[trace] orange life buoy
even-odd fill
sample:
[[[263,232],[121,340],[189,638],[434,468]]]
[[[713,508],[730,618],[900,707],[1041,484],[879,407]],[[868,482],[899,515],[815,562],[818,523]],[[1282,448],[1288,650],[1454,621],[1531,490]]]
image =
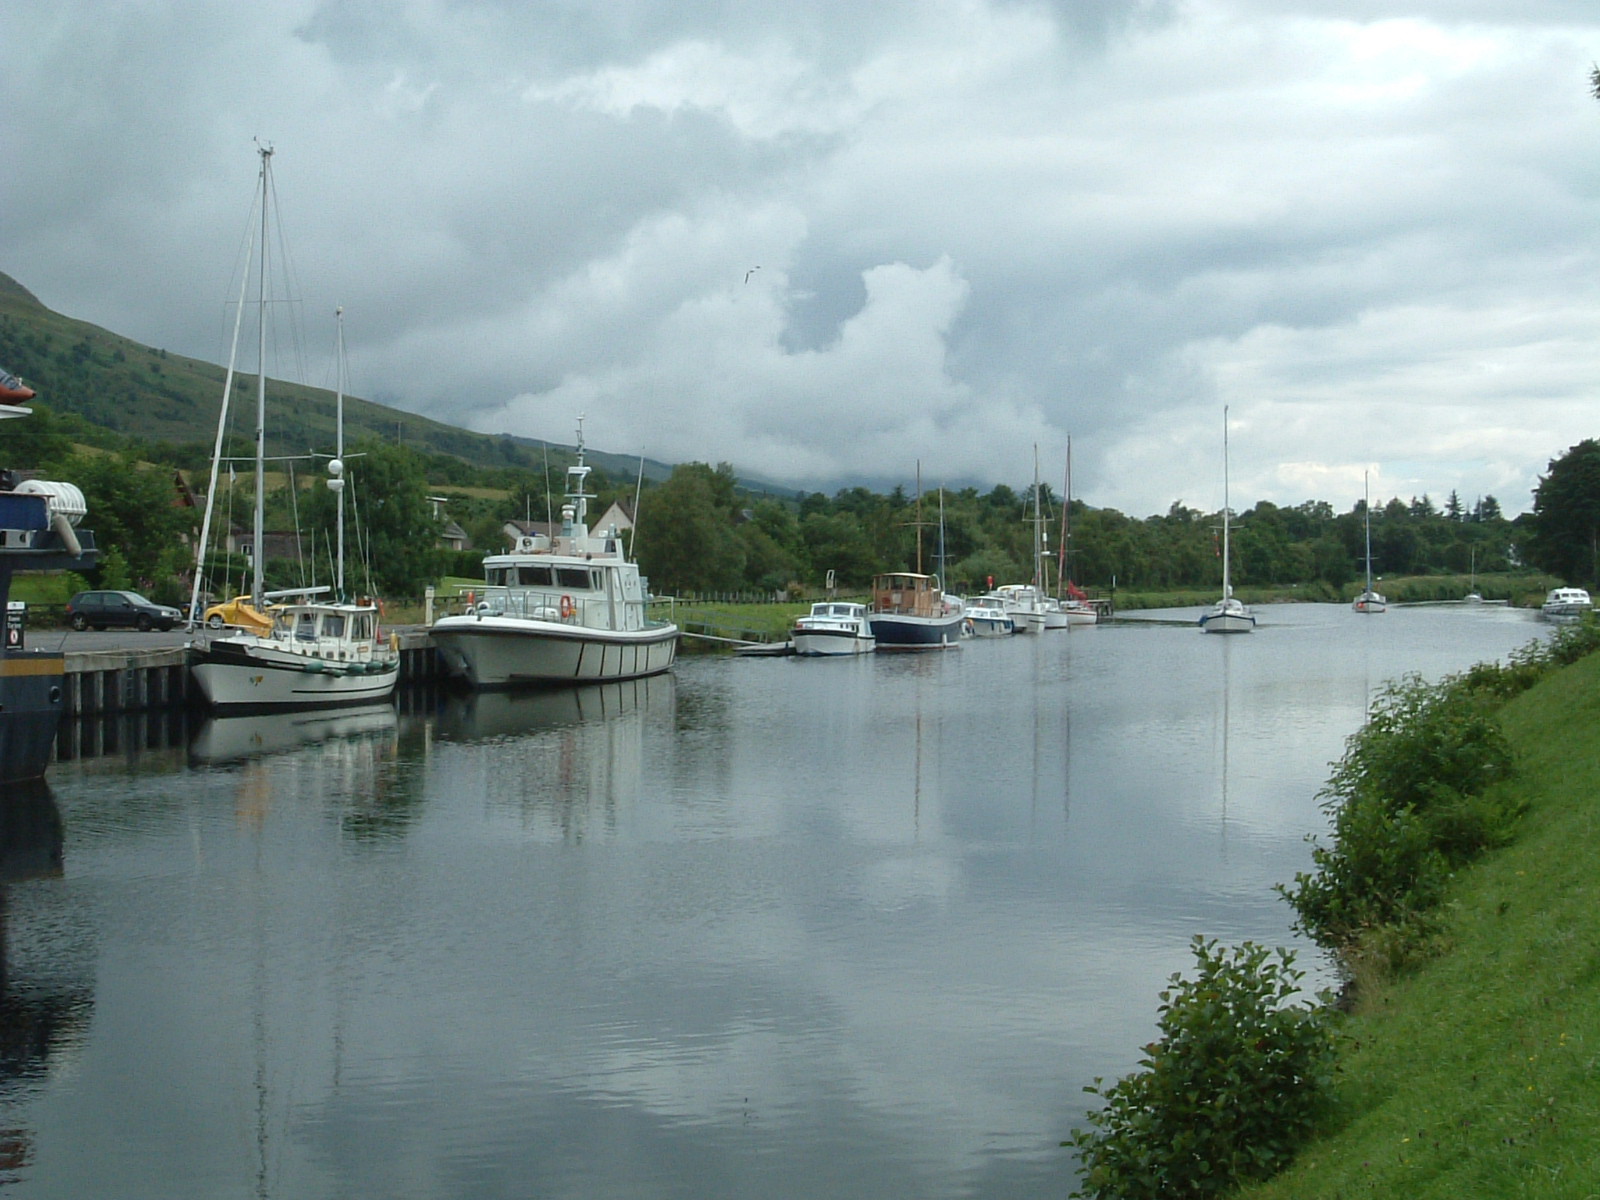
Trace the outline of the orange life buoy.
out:
[[[561,595],[559,603],[559,608],[560,616],[564,619],[569,619],[575,614],[575,603],[570,595]]]

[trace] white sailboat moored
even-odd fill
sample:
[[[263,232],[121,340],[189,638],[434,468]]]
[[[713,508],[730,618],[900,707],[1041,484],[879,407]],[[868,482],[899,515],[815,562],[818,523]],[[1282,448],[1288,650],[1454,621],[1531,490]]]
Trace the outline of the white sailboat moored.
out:
[[[1367,486],[1368,476],[1364,471],[1365,562],[1365,586],[1363,592],[1355,598],[1352,606],[1357,613],[1378,614],[1386,611],[1386,598],[1373,588],[1370,518],[1370,494]]]
[[[272,605],[270,625],[201,631],[189,645],[190,671],[207,705],[216,712],[237,713],[366,704],[389,699],[399,676],[399,653],[381,639],[379,608],[372,602],[350,603],[344,596],[343,502],[344,494],[342,309],[338,317],[338,386],[335,457],[329,462],[329,487],[338,494],[338,574],[335,586],[269,594],[264,585],[267,264],[272,148],[261,147],[261,250],[258,271],[259,336],[255,454],[255,489],[250,608],[264,614],[271,599],[290,599],[291,603]],[[197,616],[207,542],[219,474],[239,328],[236,321],[233,352],[225,382],[190,609],[192,627]]]
[[[1230,518],[1227,420],[1228,408],[1224,408],[1224,503],[1222,515],[1222,598],[1199,617],[1198,624],[1202,631],[1208,633],[1248,633],[1254,631],[1256,620],[1250,608],[1233,596],[1230,574]]]

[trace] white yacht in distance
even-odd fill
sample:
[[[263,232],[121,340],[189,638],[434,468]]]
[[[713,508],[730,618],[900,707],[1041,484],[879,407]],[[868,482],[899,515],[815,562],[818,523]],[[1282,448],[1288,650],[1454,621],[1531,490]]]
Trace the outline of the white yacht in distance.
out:
[[[1544,617],[1557,621],[1571,621],[1579,619],[1593,608],[1591,597],[1586,590],[1572,587],[1559,587],[1549,592],[1541,610]]]
[[[665,672],[674,662],[680,632],[675,624],[650,620],[646,584],[635,563],[626,557],[615,529],[596,534],[588,528],[585,483],[591,468],[585,465],[580,417],[576,463],[568,469],[561,530],[557,536],[522,536],[513,551],[484,558],[485,585],[470,595],[468,611],[436,620],[430,632],[450,671],[478,689],[623,680]]]
[[[877,647],[866,605],[851,602],[825,601],[813,604],[809,614],[797,618],[791,635],[795,654],[802,656],[845,656],[872,652]]]
[[[1354,611],[1367,614],[1378,614],[1386,611],[1386,598],[1374,590],[1373,585],[1370,525],[1370,496],[1367,487],[1367,476],[1364,472],[1365,561],[1365,589],[1353,602]]]
[[[1228,474],[1227,406],[1224,412],[1224,497],[1222,533],[1222,599],[1199,617],[1198,623],[1202,631],[1208,633],[1247,633],[1253,631],[1256,623],[1254,615],[1249,608],[1233,596],[1230,578],[1230,545],[1229,540],[1230,520]]]

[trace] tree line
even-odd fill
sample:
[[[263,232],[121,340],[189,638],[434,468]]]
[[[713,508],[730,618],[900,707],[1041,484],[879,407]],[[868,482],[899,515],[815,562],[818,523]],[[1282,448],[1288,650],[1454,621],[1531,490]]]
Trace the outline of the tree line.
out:
[[[1158,591],[1218,586],[1221,515],[1174,502],[1165,513],[1139,518],[1074,500],[1067,515],[1050,486],[937,489],[921,495],[851,486],[832,493],[759,491],[742,485],[731,465],[690,462],[659,483],[614,480],[597,468],[590,476],[594,518],[615,500],[639,504],[631,546],[658,594],[717,591],[813,593],[829,578],[841,589],[862,589],[880,571],[918,569],[940,575],[950,589],[966,593],[1033,578],[1036,537],[1053,585],[1059,573],[1084,588]],[[491,463],[479,465],[369,437],[350,446],[347,555],[360,589],[411,597],[444,575],[478,576],[481,556],[504,549],[507,521],[559,517],[564,470],[573,453],[552,448],[548,471]],[[181,504],[180,470],[195,493],[204,489],[211,447],[116,438],[40,404],[31,420],[7,423],[6,462],[76,483],[85,491],[102,554],[101,586],[142,586],[155,594],[185,599],[201,512]],[[1393,499],[1373,506],[1370,532],[1374,572],[1385,577],[1543,570],[1578,585],[1600,581],[1600,442],[1590,439],[1552,460],[1535,493],[1533,511],[1508,520],[1495,496]],[[1368,514],[1359,498],[1343,513],[1321,499],[1285,508],[1264,500],[1231,515],[1232,577],[1240,585],[1268,587],[1322,583],[1338,590],[1363,576]],[[268,562],[269,587],[297,586],[331,577],[333,506],[317,457],[274,476],[268,504],[268,528],[300,531],[300,548],[292,558]],[[219,486],[218,520],[249,525],[250,476],[241,468]],[[457,553],[440,545],[441,527],[452,519],[468,533],[472,549]],[[237,563],[224,563],[223,576],[238,579]]]

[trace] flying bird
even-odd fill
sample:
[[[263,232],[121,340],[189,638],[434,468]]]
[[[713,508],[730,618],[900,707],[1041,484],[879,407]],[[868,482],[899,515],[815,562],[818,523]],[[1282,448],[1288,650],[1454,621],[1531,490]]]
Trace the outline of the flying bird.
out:
[[[750,278],[754,272],[762,269],[758,264],[747,271],[744,280],[745,284],[748,284]]]

